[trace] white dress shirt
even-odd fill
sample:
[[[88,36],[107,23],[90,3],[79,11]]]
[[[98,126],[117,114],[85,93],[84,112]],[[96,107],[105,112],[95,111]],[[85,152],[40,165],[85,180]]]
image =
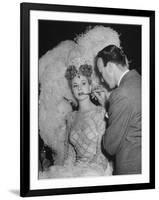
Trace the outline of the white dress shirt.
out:
[[[129,71],[129,69],[127,69],[121,76],[119,80],[117,85],[119,86],[122,79]]]

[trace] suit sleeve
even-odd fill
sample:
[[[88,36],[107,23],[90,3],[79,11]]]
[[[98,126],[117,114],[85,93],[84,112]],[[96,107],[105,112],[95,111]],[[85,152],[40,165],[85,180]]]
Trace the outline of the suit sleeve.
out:
[[[132,111],[130,103],[127,97],[119,95],[120,94],[115,94],[114,96],[113,94],[110,100],[110,106],[108,112],[109,119],[108,122],[108,126],[106,130],[106,133],[104,134],[102,139],[103,145],[107,152],[111,155],[115,155],[118,150],[118,149],[123,138],[127,133],[129,124],[129,121],[131,117]]]

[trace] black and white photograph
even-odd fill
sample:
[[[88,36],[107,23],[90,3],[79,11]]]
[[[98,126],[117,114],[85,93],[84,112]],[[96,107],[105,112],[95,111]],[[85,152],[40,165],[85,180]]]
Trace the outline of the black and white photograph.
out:
[[[141,125],[142,118],[141,111],[141,26],[137,25],[107,24],[99,24],[76,22],[54,21],[43,21],[39,20],[39,124],[39,178],[79,177],[88,176],[107,176],[116,175],[139,174],[142,172],[141,151],[142,130]],[[105,67],[110,65],[110,76]],[[53,49],[49,49],[52,45]]]
[[[26,196],[52,194],[78,193],[137,189],[154,187],[154,129],[153,125],[154,121],[153,109],[154,91],[153,87],[154,81],[153,57],[154,49],[153,37],[154,31],[154,11],[147,11],[127,10],[122,12],[117,9],[93,9],[84,7],[32,4],[21,4],[22,20],[22,50],[21,54],[22,72],[22,102],[26,104],[27,115],[22,113],[24,121],[22,126],[26,128],[21,135],[21,155],[28,157],[25,161],[21,156],[21,195]],[[29,27],[28,34],[24,31]],[[24,100],[24,96],[29,97]],[[26,20],[29,16],[30,21]]]

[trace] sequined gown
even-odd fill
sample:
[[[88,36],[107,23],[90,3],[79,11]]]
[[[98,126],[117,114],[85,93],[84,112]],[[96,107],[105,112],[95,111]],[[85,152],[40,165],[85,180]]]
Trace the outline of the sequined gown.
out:
[[[67,118],[67,135],[65,143],[66,148],[64,166],[55,166],[51,167],[50,172],[50,176],[48,172],[47,178],[56,177],[70,177],[93,176],[107,176],[112,175],[112,167],[106,158],[101,151],[101,138],[104,133],[106,124],[104,119],[105,111],[102,107],[95,106],[95,108],[89,111],[81,112],[75,111],[69,114]]]

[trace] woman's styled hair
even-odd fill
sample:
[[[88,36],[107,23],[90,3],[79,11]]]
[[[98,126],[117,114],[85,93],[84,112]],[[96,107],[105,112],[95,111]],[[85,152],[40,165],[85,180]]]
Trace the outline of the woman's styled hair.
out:
[[[74,65],[70,65],[67,69],[65,74],[65,78],[68,80],[69,84],[71,83],[73,78],[76,76],[82,75],[88,78],[88,81],[90,85],[91,83],[91,77],[93,70],[92,71],[92,66],[87,64],[84,64],[80,66],[78,70],[77,69]]]
[[[105,68],[108,62],[112,62],[116,64],[121,64],[119,65],[124,66],[128,65],[128,63],[127,58],[122,49],[114,45],[111,45],[107,46],[98,53],[96,57],[96,62],[98,58],[102,58]]]

